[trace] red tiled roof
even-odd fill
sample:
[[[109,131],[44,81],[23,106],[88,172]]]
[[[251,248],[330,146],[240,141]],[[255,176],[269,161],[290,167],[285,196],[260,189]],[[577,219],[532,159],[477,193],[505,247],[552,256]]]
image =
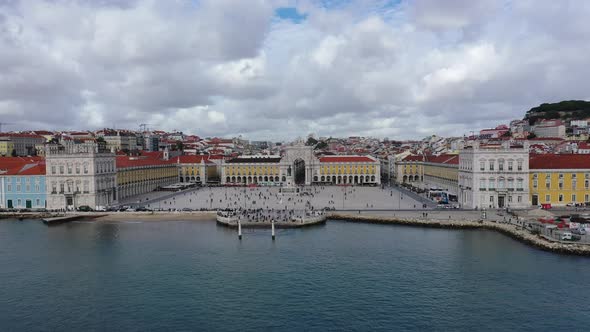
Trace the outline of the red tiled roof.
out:
[[[0,157],[0,169],[5,168],[32,163],[44,162],[45,158],[43,157],[37,156],[33,156],[31,157]]]
[[[48,131],[40,130],[38,131],[33,131],[34,134],[39,135],[52,135],[55,133]]]
[[[39,163],[34,166],[24,169],[21,168],[21,171],[16,175],[45,175],[46,173],[46,167],[45,163]]]
[[[457,155],[444,154],[439,156],[431,155],[412,155],[408,156],[401,161],[414,162],[412,161],[418,162],[422,161],[432,163],[449,164],[454,165],[458,165],[459,161],[459,156]]]
[[[116,164],[117,168],[141,167],[144,166],[155,166],[173,164],[176,162],[175,157],[168,160],[162,160],[163,152],[157,151],[159,152],[144,152],[139,156],[116,155]]]
[[[549,154],[535,155],[531,154],[529,158],[529,168],[532,169],[590,169],[590,155],[586,154]]]
[[[320,162],[374,162],[376,161],[366,156],[345,156],[339,155],[341,156],[325,156],[320,158]]]
[[[0,133],[0,137],[26,137],[33,138],[46,139],[42,136],[33,134],[13,133]]]
[[[213,163],[208,159],[214,159],[212,158],[211,158],[207,155],[183,155],[173,158],[175,162],[177,162],[183,164],[196,164],[201,163],[202,160],[205,160],[205,163]]]
[[[13,159],[9,161],[0,160],[0,170],[5,171],[0,175],[45,175],[45,159],[38,157],[32,157],[28,158],[22,157],[16,157],[12,158],[4,157],[0,159]]]

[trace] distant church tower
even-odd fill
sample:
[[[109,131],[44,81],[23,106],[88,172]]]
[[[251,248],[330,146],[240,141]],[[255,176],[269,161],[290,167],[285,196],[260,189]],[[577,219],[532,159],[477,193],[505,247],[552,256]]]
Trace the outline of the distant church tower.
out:
[[[163,154],[163,159],[165,160],[169,160],[169,152],[168,147],[166,147]]]

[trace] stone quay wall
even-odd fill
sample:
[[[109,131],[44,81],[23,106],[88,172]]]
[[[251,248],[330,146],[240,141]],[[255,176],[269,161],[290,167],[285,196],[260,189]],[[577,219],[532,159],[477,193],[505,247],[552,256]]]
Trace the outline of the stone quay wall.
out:
[[[451,220],[447,221],[411,218],[405,218],[386,216],[358,215],[353,214],[333,213],[328,216],[329,219],[351,222],[357,222],[379,224],[386,224],[447,229],[482,229],[496,231],[524,243],[543,250],[563,254],[585,256],[590,256],[590,245],[575,243],[566,243],[555,241],[551,241],[539,235],[532,234],[528,231],[513,225],[486,221],[478,220],[473,220],[457,221]]]

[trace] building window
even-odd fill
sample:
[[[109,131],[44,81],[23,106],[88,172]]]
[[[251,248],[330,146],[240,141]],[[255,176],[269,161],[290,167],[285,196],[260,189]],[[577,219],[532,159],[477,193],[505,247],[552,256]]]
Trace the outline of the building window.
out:
[[[577,185],[577,181],[574,177],[574,179],[572,179],[572,190],[576,190]]]
[[[12,184],[7,184],[7,191],[10,192],[12,191]]]
[[[572,194],[571,197],[572,202],[575,203],[576,201],[576,197],[577,199],[576,194]]]
[[[51,172],[52,174],[56,174],[56,167],[57,166],[53,165],[51,167]]]
[[[485,185],[486,180],[484,179],[480,179],[480,190],[485,190],[486,186]]]
[[[522,202],[522,196],[517,196],[517,202],[520,203]]]
[[[500,178],[498,181],[498,188],[501,189],[505,188],[505,182],[503,178]]]
[[[68,174],[72,174],[72,165],[68,163],[67,166],[67,170]]]
[[[536,179],[534,180],[533,181],[533,188],[536,189],[537,189],[538,185],[538,181]]]
[[[60,193],[64,193],[64,183],[60,183]]]
[[[83,165],[83,170],[84,174],[88,174],[88,165],[86,164]]]
[[[563,194],[559,194],[558,199],[559,202],[563,202],[563,198],[564,198]]]
[[[39,207],[40,205],[40,199],[36,199],[36,206]]]
[[[503,171],[504,169],[504,163],[503,161],[499,161],[498,166],[499,171]]]
[[[494,171],[494,161],[492,160],[490,161],[489,162],[489,169],[490,171]]]
[[[31,189],[30,184],[26,184],[25,189],[26,192],[30,192],[30,187]]]
[[[16,186],[16,191],[19,192],[21,191],[21,186],[22,185],[18,184]]]
[[[589,194],[585,194],[585,198],[584,201],[586,202],[590,202],[589,198]]]
[[[64,167],[65,166],[61,165],[59,167],[60,174],[64,174]]]
[[[508,171],[512,171],[513,169],[513,161],[508,161]]]
[[[590,187],[590,180],[585,180],[584,186],[585,184],[585,189],[589,189]]]
[[[489,182],[489,188],[490,190],[494,190],[495,188],[495,179],[490,179]]]
[[[563,189],[564,185],[563,180],[559,180],[559,185],[558,183],[559,189]]]
[[[512,196],[509,195],[508,198],[507,197],[509,203],[513,202],[512,201]]]
[[[85,180],[83,184],[83,191],[86,193],[90,192],[89,191],[89,184],[87,180]]]
[[[514,189],[514,179],[508,179],[508,189]]]
[[[517,179],[517,188],[518,190],[522,190],[523,189],[523,185],[524,181],[522,178],[518,178],[520,179]]]
[[[54,182],[52,182],[52,193],[56,193],[57,191],[56,183]]]
[[[76,164],[75,168],[76,174],[80,174],[80,165],[78,164]]]
[[[547,194],[546,196],[545,194],[545,202],[548,203],[551,201],[550,197],[551,196]]]
[[[494,196],[490,196],[490,203],[493,203],[494,201]]]
[[[523,165],[522,161],[518,161],[517,165],[517,169],[518,171],[522,171],[523,167]]]
[[[22,203],[21,199],[17,199],[17,205],[18,207],[22,207]]]

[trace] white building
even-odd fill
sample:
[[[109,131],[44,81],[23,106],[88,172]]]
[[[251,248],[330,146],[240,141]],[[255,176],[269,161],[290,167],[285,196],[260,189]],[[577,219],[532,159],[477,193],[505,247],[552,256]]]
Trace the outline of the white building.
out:
[[[73,209],[85,205],[94,209],[98,206],[107,206],[117,203],[116,186],[116,168],[115,155],[107,151],[104,145],[93,142],[77,143],[70,141],[65,141],[63,145],[51,144],[46,147],[46,173],[47,209]]]
[[[505,142],[501,145],[480,145],[476,141],[472,146],[468,146],[461,150],[459,160],[459,201],[464,208],[525,208],[529,207],[529,183],[528,179],[529,167],[529,160],[528,143],[518,147],[510,146],[510,142]]]
[[[566,129],[564,125],[561,120],[544,120],[539,124],[534,126],[533,132],[537,137],[542,138],[548,137],[553,138],[564,138],[566,135]]]

